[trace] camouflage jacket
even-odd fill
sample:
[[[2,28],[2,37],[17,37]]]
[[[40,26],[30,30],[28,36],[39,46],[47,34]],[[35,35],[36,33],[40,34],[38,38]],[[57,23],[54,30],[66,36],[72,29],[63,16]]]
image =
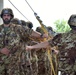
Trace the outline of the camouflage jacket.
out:
[[[0,26],[0,49],[5,48],[3,47],[7,47],[9,50],[18,49],[24,49],[25,47],[22,43],[25,41],[29,41],[27,39],[29,38],[32,32],[33,31],[27,28],[25,28],[19,25],[11,24],[10,25],[7,29],[8,30],[5,29],[3,24],[1,25]]]
[[[68,60],[67,61],[68,64],[72,64],[75,63],[76,59],[76,31],[74,30],[69,31],[71,32],[59,34],[55,36],[52,40],[49,40],[49,44],[52,46],[58,46],[59,53],[59,57],[58,55],[59,58],[59,62],[60,61]]]

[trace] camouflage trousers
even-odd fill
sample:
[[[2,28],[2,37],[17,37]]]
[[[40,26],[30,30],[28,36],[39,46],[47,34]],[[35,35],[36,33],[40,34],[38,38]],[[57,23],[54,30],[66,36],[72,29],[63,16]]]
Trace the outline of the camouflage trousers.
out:
[[[0,64],[0,75],[7,75],[7,66],[4,64]]]
[[[76,72],[71,71],[67,71],[63,72],[61,70],[61,75],[76,75]]]
[[[30,68],[29,61],[26,60],[26,59],[24,59],[25,57],[24,58],[22,57],[23,55],[22,55],[23,53],[25,54],[24,52],[21,52],[21,51],[20,52],[16,52],[15,54],[11,55],[11,56],[7,57],[6,56],[2,56],[3,61],[0,63],[0,75],[30,75],[31,74],[31,68]],[[25,55],[24,55],[25,56]]]
[[[31,65],[29,61],[26,57],[26,52],[24,51],[18,51],[13,55],[11,57],[9,67],[9,75],[30,75],[31,73]]]
[[[37,50],[38,63],[38,75],[51,75],[51,66],[49,61],[48,58],[46,50],[39,50],[38,52]]]
[[[11,59],[9,59],[10,60],[10,62],[8,67],[9,69],[8,70],[9,75],[37,75],[38,72],[37,70],[38,69],[37,60],[36,59],[35,53],[33,51],[34,55],[31,55],[31,52],[29,51],[29,52],[26,52],[26,51],[18,51],[18,52],[16,52],[15,54],[11,56]],[[31,55],[31,56],[30,55]]]
[[[0,75],[9,75],[8,72],[8,66],[9,62],[8,57],[3,55],[2,57],[1,55],[0,66]]]
[[[62,75],[76,75],[76,61],[75,59],[75,62],[74,62],[70,64],[68,60],[67,58],[67,60],[63,60],[59,61],[59,65],[58,70],[60,70],[61,74]]]

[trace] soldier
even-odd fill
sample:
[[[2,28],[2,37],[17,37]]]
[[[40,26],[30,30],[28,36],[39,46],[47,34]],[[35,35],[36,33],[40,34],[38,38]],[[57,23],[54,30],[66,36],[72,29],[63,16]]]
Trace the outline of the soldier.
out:
[[[54,53],[52,50],[50,54],[51,54],[52,64],[53,64],[53,68],[51,67],[51,72],[50,73],[53,75],[53,73],[55,72],[55,74],[57,74],[57,65],[58,65],[58,62],[57,62],[57,54]],[[47,27],[47,30],[48,30],[48,34],[50,38],[52,36],[52,38],[58,34],[55,31],[53,31],[53,28],[50,26]],[[54,68],[54,71],[52,72],[52,70]],[[55,47],[57,49],[56,46]],[[52,65],[51,65],[52,66]]]
[[[29,75],[31,72],[31,75],[37,75],[38,73],[38,72],[37,68],[38,70],[37,66],[38,68],[37,61],[36,51],[34,50],[30,51],[28,53],[26,52],[25,51],[26,55],[30,55],[25,57],[27,58],[25,59],[24,59],[26,63],[26,71],[28,71],[27,75]],[[24,20],[21,20],[22,24],[22,27],[27,27],[31,29],[32,29],[33,25],[33,23],[29,21],[25,22]],[[28,40],[27,46],[28,45],[32,45],[37,43],[38,42],[34,39],[36,38],[32,38],[30,40],[26,39],[27,40]],[[29,57],[29,58],[28,59],[28,57]],[[29,61],[28,62],[28,60],[29,60]]]
[[[51,40],[45,41],[47,42],[42,42],[42,43],[31,46],[27,46],[26,49],[29,50],[34,49],[45,48],[49,46],[58,46],[59,53],[58,58],[58,62],[59,60],[58,65],[58,71],[61,72],[61,75],[76,75],[76,15],[71,15],[68,21],[69,26],[71,27],[71,31],[70,31],[66,33],[61,33],[57,35]]]
[[[48,75],[52,74],[53,75],[53,74],[50,62],[49,63],[47,51],[48,49],[47,50],[43,49],[41,51],[41,49],[37,51],[38,61],[38,67],[39,71],[38,69],[39,73],[37,74],[42,75]],[[54,37],[55,35],[54,31],[53,31],[52,27],[48,26],[49,27],[46,27],[50,38],[53,39],[50,37]],[[52,51],[51,54],[53,61],[52,59],[53,62],[51,63],[55,64],[53,66],[56,71],[56,65],[57,63],[55,62],[56,58],[55,60],[55,55]],[[42,27],[37,27],[36,30],[37,31],[43,34],[44,34],[44,31],[40,28]],[[44,41],[44,38],[43,40],[40,39],[39,43],[40,42]],[[49,49],[51,49],[50,47]],[[53,58],[54,58],[54,59],[53,60]],[[41,65],[42,65],[42,66],[41,67]]]
[[[41,49],[36,52],[38,59],[38,75],[50,75],[51,72],[49,71],[51,71],[49,65],[50,67],[49,61],[47,55],[47,51],[45,49]],[[41,27],[37,27],[36,30],[36,31],[41,33],[44,34],[44,32]],[[44,38],[42,41],[41,38],[38,42],[38,43],[44,41]]]
[[[44,33],[43,37],[40,35],[42,34],[35,31],[33,31],[33,30],[28,28],[24,28],[20,25],[16,25],[11,23],[11,21],[14,17],[14,15],[12,9],[8,8],[4,8],[1,12],[1,17],[3,21],[3,23],[4,24],[0,25],[0,54],[3,54],[1,55],[6,56],[6,58],[4,57],[1,59],[4,61],[4,66],[5,64],[4,69],[3,67],[1,72],[0,70],[0,75],[7,75],[5,74],[9,75],[7,74],[12,75],[25,75],[25,70],[24,72],[22,71],[24,67],[24,65],[22,68],[21,62],[22,59],[19,57],[23,54],[20,53],[24,51],[26,46],[25,41],[25,39],[27,43],[28,40],[26,39],[31,39],[28,37],[42,38],[47,37],[49,36],[45,34]],[[11,59],[7,62],[5,62],[7,59]]]

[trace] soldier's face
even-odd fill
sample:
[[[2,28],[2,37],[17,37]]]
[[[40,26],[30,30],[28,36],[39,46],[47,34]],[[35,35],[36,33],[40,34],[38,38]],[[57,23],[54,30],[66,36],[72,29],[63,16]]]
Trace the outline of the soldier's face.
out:
[[[11,20],[11,15],[9,14],[3,14],[3,19],[2,17],[4,24],[9,24]]]
[[[68,22],[70,26],[72,29],[72,30],[76,30],[76,15],[74,15],[70,17],[69,22]]]
[[[76,17],[72,17],[74,18],[71,18],[70,23],[71,25],[76,26]]]

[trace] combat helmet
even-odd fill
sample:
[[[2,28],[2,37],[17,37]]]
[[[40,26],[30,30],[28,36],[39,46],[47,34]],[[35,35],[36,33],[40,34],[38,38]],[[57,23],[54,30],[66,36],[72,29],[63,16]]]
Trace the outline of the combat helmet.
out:
[[[17,18],[13,18],[11,21],[11,23],[16,24],[22,25],[21,20],[20,20]]]
[[[68,21],[68,24],[71,26],[75,27],[76,25],[76,14],[72,14],[74,15],[71,15]]]
[[[33,25],[33,23],[29,21],[26,22],[28,28],[32,29]]]
[[[44,32],[40,26],[36,28],[36,31],[43,34]]]
[[[53,31],[52,27],[48,26],[47,28],[48,32],[49,30]]]
[[[14,15],[12,9],[8,8],[4,8],[1,12],[1,19],[4,13],[5,14],[10,14],[13,19]]]
[[[20,20],[22,24],[22,26],[26,26],[26,21],[24,20]]]

